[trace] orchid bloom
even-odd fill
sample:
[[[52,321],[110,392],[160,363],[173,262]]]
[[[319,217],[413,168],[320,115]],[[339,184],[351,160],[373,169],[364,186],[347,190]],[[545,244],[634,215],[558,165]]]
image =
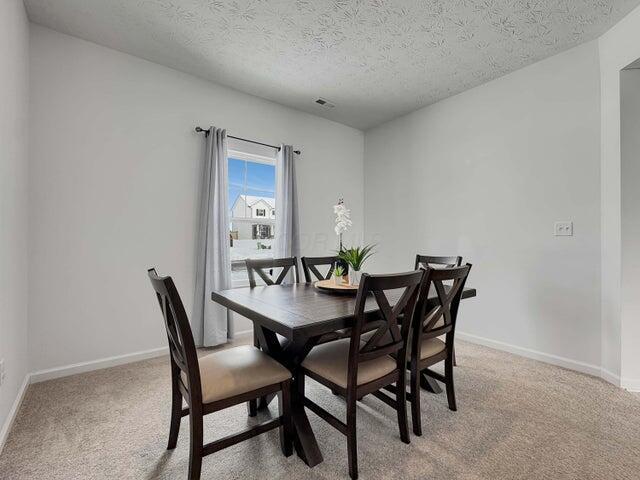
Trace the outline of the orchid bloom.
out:
[[[334,205],[334,212],[336,216],[334,229],[337,235],[341,235],[348,230],[348,228],[352,226],[352,222],[350,219],[350,210],[345,207],[344,203],[341,201],[336,205]]]

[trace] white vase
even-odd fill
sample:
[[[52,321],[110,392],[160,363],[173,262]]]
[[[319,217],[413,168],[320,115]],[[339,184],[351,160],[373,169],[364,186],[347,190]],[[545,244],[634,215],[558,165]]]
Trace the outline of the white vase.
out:
[[[349,284],[355,286],[359,285],[361,276],[361,271],[358,270],[354,270],[351,266],[349,269]]]
[[[343,285],[344,281],[343,277],[341,276],[335,276],[335,275],[333,276],[334,284],[338,286]]]

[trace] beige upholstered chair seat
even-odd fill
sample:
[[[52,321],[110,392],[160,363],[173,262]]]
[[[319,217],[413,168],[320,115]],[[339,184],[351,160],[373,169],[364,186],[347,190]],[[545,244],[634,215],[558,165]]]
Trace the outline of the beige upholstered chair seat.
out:
[[[348,360],[349,354],[350,339],[344,339],[320,345],[314,348],[302,363],[302,367],[344,388],[347,388]],[[368,361],[358,363],[358,369],[357,384],[362,385],[368,383],[384,376],[390,373],[396,369],[396,361],[390,357],[384,356]]]
[[[440,317],[436,322],[436,323],[430,328],[435,329],[441,328],[445,326],[444,319],[441,315]],[[433,312],[431,316],[427,316],[423,321],[423,325],[426,326],[431,319],[433,315],[436,312]]]
[[[377,321],[371,321],[373,322],[368,322],[363,325],[362,329],[362,333],[375,331],[381,323]],[[342,338],[350,337],[352,330],[350,327],[341,329],[335,331],[341,336],[339,337]]]
[[[318,344],[322,344],[340,339],[350,338],[352,331],[351,327],[346,327],[348,328],[339,329],[333,332],[323,335],[320,340]],[[374,331],[378,328],[379,322],[369,322],[363,325],[363,329],[362,332],[369,332]],[[365,339],[365,333],[360,337]]]
[[[421,351],[421,360],[428,358],[437,354],[445,350],[446,346],[445,342],[439,338],[429,338],[422,340]],[[373,333],[372,331],[371,333],[367,334],[365,339],[365,335],[362,336],[362,341],[364,344]],[[409,345],[407,355],[410,356],[411,354],[411,345]],[[391,355],[395,357],[395,353]]]
[[[431,338],[423,340],[421,345],[420,356],[421,360],[431,357],[445,350],[446,344],[439,338]]]
[[[215,352],[199,358],[199,366],[201,378],[203,403],[210,403],[285,381],[291,378],[291,372],[265,353],[252,346],[240,346]],[[186,383],[186,376],[182,372],[182,380]]]
[[[361,340],[366,342],[374,333],[376,328],[376,326],[371,324],[368,325],[371,325],[368,331],[365,329],[364,331],[368,333],[363,333],[361,336]],[[432,328],[436,329],[444,327],[444,319],[440,318]],[[344,329],[347,330],[349,329]]]

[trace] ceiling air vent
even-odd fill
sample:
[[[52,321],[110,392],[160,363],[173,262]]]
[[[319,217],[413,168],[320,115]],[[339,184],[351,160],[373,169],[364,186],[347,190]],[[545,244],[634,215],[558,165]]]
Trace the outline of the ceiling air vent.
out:
[[[327,100],[322,98],[319,98],[314,102],[326,108],[334,108],[335,106],[334,104]]]

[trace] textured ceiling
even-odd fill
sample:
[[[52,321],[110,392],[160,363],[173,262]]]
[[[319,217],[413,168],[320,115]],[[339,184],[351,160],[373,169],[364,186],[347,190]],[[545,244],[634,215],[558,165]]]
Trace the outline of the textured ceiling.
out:
[[[205,78],[243,91],[363,129],[367,128],[470,88],[600,35],[638,4],[640,0],[226,0],[25,0],[29,17],[33,22]],[[337,106],[330,110],[313,103],[317,97],[327,98]]]

